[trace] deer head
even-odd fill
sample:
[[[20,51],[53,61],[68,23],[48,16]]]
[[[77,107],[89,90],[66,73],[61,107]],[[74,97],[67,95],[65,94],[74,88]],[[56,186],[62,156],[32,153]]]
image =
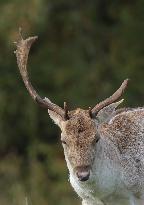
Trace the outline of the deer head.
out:
[[[16,42],[17,49],[15,52],[16,54],[18,67],[24,83],[28,91],[31,96],[38,104],[44,108],[48,109],[48,113],[55,123],[60,127],[61,131],[61,139],[64,149],[64,151],[67,162],[72,169],[75,176],[81,181],[85,181],[89,179],[90,173],[91,168],[95,158],[95,151],[96,145],[100,138],[98,130],[98,125],[109,120],[114,115],[116,107],[123,101],[116,102],[121,96],[126,87],[127,87],[128,79],[125,80],[117,91],[111,96],[98,104],[94,108],[90,108],[86,110],[81,109],[77,109],[72,111],[69,111],[65,102],[64,104],[64,108],[62,108],[57,105],[53,103],[47,98],[41,98],[35,90],[31,84],[28,74],[27,69],[27,64],[28,56],[31,46],[38,37],[30,37],[25,40],[23,39],[20,30],[19,35],[19,39],[17,43]]]

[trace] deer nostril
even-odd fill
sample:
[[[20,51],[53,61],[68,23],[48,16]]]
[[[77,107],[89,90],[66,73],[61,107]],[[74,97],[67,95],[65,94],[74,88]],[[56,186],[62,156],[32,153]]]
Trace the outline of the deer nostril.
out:
[[[82,181],[87,181],[89,178],[90,174],[90,170],[85,170],[87,171],[80,171],[82,172],[78,171],[77,170],[76,174],[79,180]]]

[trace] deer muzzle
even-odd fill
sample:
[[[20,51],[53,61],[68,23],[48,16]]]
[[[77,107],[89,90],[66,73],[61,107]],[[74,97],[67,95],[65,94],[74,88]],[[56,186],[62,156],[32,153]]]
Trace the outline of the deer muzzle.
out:
[[[88,180],[90,176],[90,166],[80,166],[75,168],[77,179],[78,177],[78,180],[83,182]]]

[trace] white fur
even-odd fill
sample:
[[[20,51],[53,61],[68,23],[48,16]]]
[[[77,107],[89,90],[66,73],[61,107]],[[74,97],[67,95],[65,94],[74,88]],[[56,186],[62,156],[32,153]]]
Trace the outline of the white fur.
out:
[[[115,161],[111,160],[108,159],[107,154],[107,146],[110,146],[109,142],[106,142],[101,139],[96,148],[96,159],[93,165],[93,166],[89,180],[85,182],[80,182],[75,175],[72,167],[66,156],[65,152],[65,157],[69,171],[70,175],[70,182],[72,186],[76,192],[82,199],[82,205],[128,205],[126,204],[135,205],[144,205],[144,203],[137,200],[135,198],[131,193],[131,192],[127,190],[123,182],[122,177],[117,159],[119,157],[117,152],[113,147],[109,148],[112,149],[113,154],[117,155],[116,159]]]

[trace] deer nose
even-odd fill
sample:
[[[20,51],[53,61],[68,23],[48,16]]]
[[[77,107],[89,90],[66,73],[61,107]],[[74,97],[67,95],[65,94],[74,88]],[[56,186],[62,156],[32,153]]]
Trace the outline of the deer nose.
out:
[[[88,180],[90,175],[90,171],[85,171],[81,172],[77,172],[77,176],[80,181],[87,181]]]
[[[90,174],[90,170],[89,166],[85,166],[87,167],[77,167],[76,170],[76,174],[79,180],[82,181],[87,181],[89,178]]]

